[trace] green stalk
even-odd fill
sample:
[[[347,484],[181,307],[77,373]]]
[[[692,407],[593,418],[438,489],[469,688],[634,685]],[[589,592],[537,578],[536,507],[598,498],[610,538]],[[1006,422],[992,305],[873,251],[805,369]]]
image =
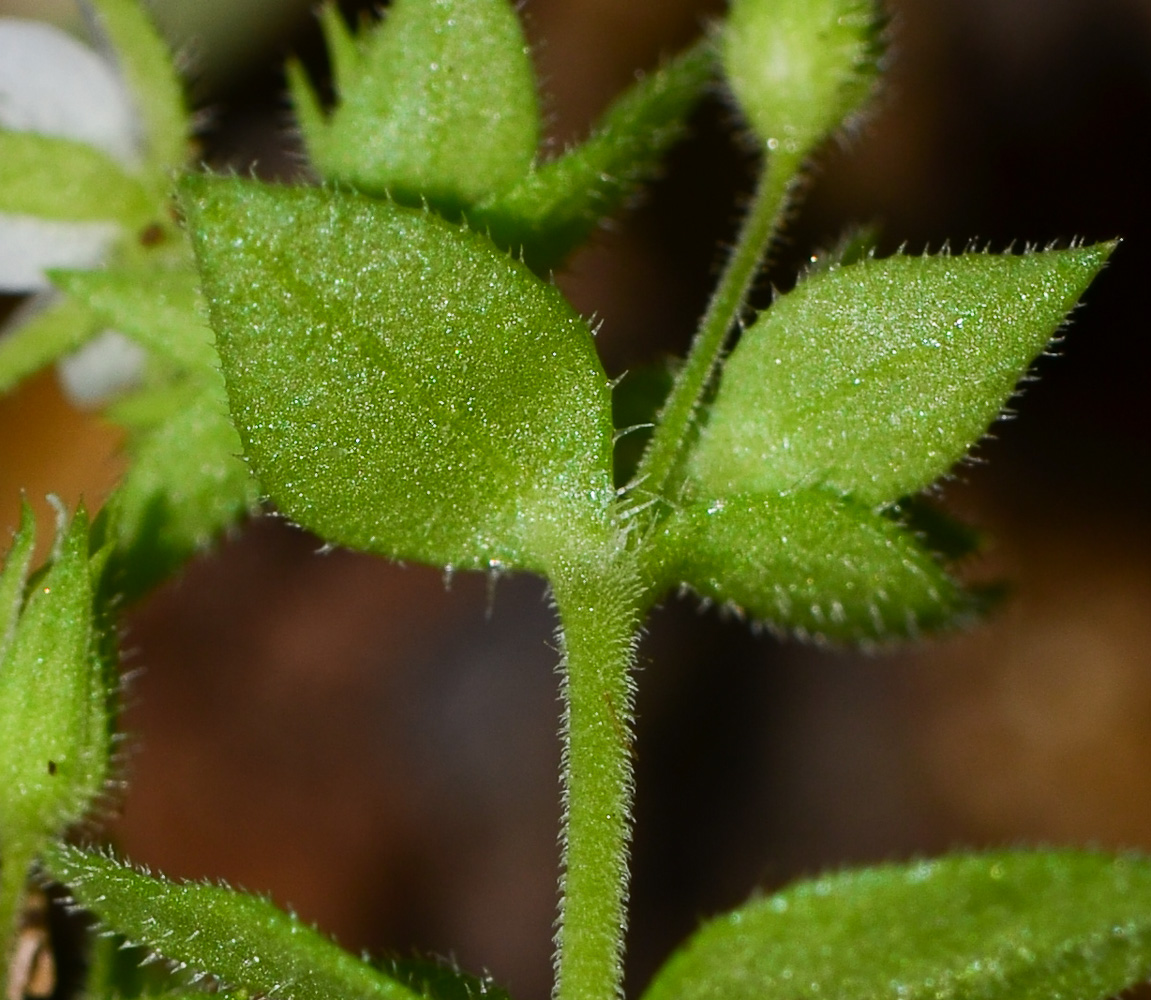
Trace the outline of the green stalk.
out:
[[[631,673],[640,618],[634,568],[616,559],[588,569],[586,563],[563,568],[551,581],[559,616],[562,652],[563,740],[563,849],[555,995],[558,1000],[615,1000],[622,995],[622,960],[625,929],[633,774],[632,739],[634,686]]]
[[[636,488],[646,496],[664,496],[685,447],[689,444],[698,409],[716,370],[730,332],[741,317],[749,291],[770,245],[780,228],[791,202],[789,195],[798,178],[799,158],[775,152],[767,159],[737,241],[695,336],[691,349],[659,416],[655,431],[633,480]]]

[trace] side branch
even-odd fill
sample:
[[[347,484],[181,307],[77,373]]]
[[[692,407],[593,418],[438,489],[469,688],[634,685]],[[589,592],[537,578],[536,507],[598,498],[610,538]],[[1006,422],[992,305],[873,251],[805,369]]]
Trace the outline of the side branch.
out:
[[[660,413],[655,431],[633,480],[634,485],[647,496],[666,496],[678,461],[691,441],[698,410],[718,367],[729,336],[744,312],[748,295],[763,260],[788,211],[798,182],[800,162],[794,157],[775,152],[768,157],[736,243],[696,334],[688,356]]]

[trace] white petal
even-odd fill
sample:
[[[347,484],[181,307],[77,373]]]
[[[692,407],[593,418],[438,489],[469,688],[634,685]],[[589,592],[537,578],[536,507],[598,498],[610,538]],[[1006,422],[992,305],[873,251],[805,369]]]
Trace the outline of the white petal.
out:
[[[44,22],[0,17],[0,125],[13,130],[32,131],[83,141],[104,151],[127,166],[139,163],[141,139],[131,99],[116,68],[65,32]]]
[[[121,232],[115,223],[95,222],[76,223],[42,219],[30,216],[0,213],[0,292],[9,294],[41,290],[50,287],[43,271],[49,268],[91,269],[101,263],[107,250]]]
[[[147,355],[140,345],[114,330],[107,330],[58,363],[56,369],[59,382],[67,398],[77,407],[84,408],[99,406],[115,396],[139,384],[143,373]]]

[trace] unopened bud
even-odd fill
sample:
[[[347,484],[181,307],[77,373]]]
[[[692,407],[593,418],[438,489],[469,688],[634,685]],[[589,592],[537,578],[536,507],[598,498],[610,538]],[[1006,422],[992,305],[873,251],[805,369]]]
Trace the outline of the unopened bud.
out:
[[[880,19],[871,0],[733,0],[724,33],[723,54],[725,73],[740,106],[755,133],[768,149],[801,158],[862,107],[872,92],[877,76]]]
[[[61,532],[53,562],[28,585],[27,572],[35,538],[31,513],[25,508],[22,523],[0,577],[0,778],[0,849],[24,848],[54,834],[81,817],[104,785],[110,752],[109,713],[111,679],[101,656],[102,648],[94,623],[94,591],[88,549],[88,523],[82,511]]]

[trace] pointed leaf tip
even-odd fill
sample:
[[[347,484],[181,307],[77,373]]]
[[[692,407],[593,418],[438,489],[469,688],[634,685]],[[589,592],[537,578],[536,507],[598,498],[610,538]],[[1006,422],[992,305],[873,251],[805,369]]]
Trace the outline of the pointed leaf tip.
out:
[[[870,504],[886,504],[925,488],[961,459],[999,414],[1033,359],[1044,349],[1115,247],[1109,244],[1003,256],[980,253],[953,256],[873,258],[814,274],[763,312],[743,336],[726,365],[709,421],[690,462],[693,475],[714,495],[745,491],[777,493],[820,485]]]
[[[266,899],[218,885],[191,882],[177,883],[152,876],[101,854],[91,853],[56,842],[46,849],[43,862],[51,877],[69,887],[74,898],[97,917],[103,925],[191,973],[208,973],[224,984],[268,996],[284,995],[299,1000],[325,1000],[342,996],[373,1000],[419,1000],[419,996],[397,979],[371,967]]]

